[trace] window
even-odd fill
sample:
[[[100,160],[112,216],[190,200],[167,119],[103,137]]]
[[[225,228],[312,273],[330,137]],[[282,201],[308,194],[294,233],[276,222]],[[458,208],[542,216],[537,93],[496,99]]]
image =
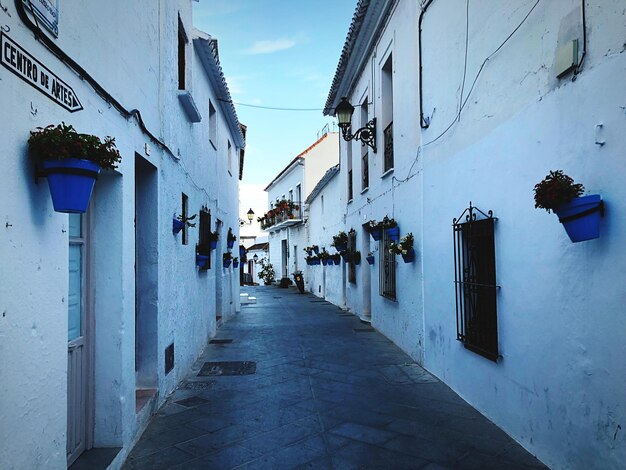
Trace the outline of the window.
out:
[[[368,145],[361,145],[361,190],[363,191],[369,187],[369,174]],[[368,97],[365,97],[361,105],[360,127],[365,127],[368,122]]]
[[[230,140],[228,140],[228,147],[227,145],[228,151],[227,153],[228,157],[228,171],[231,176],[232,176],[232,159],[233,161],[232,154],[232,146]]]
[[[187,246],[188,242],[188,228],[186,223],[188,215],[188,196],[182,192],[182,217],[183,221],[182,238],[182,244]]]
[[[217,120],[216,111],[211,101],[209,101],[209,138],[211,143],[215,150],[217,150],[217,139],[216,141],[217,133]]]
[[[197,253],[204,255],[209,256],[206,266],[198,269],[203,270],[207,270],[211,268],[211,255],[210,242],[211,220],[211,214],[205,205],[200,211],[199,216],[199,242],[197,246]]]
[[[497,289],[495,264],[494,221],[491,211],[487,214],[471,206],[453,221],[456,301],[457,339],[463,343],[465,348],[494,361],[499,357],[498,346],[496,293]]]
[[[187,38],[181,18],[179,15],[178,20],[178,90],[186,90],[186,50]]]
[[[295,198],[296,196],[295,202],[300,205],[301,205],[302,200],[301,199],[301,186],[299,183],[296,187]]]
[[[394,168],[393,138],[393,67],[392,54],[390,54],[382,68],[381,73],[382,101],[382,117],[384,144],[384,160],[383,171],[386,172]]]
[[[352,201],[353,197],[353,170],[349,168],[348,173],[348,202]]]
[[[348,234],[348,245],[347,247],[349,255],[348,270],[348,281],[351,283],[356,284],[356,266],[354,256],[355,251],[356,253],[356,231],[352,229]]]
[[[289,192],[289,198],[288,200],[292,202],[294,201],[293,196],[293,190],[290,189]]]
[[[382,235],[379,244],[380,251],[379,256],[379,294],[384,297],[394,300],[396,299],[396,262],[395,255],[389,252],[389,247],[391,242],[385,230],[382,230]]]

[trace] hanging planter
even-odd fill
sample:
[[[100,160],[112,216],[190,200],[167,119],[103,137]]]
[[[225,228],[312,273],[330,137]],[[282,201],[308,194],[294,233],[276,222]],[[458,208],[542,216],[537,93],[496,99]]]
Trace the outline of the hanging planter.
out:
[[[47,177],[53,203],[54,211],[64,213],[83,213],[87,210],[95,182],[101,170],[114,169],[120,161],[121,157],[116,147],[114,138],[106,137],[103,142],[97,136],[77,133],[73,126],[62,123],[56,126],[52,125],[32,131],[28,142],[30,154],[36,159],[38,167],[37,176]]]
[[[229,250],[233,248],[236,240],[236,236],[232,233],[232,229],[230,228],[229,228],[227,236],[227,247]]]
[[[233,262],[233,268],[237,269],[239,266],[239,262],[238,258],[234,258],[232,264]]]
[[[173,218],[172,225],[172,230],[173,234],[177,234],[178,233],[182,230],[184,226],[184,222],[181,221],[176,218]]]
[[[402,258],[405,263],[411,263],[415,261],[415,250],[412,248],[405,253],[401,253]]]
[[[230,252],[227,252],[223,254],[223,266],[224,268],[228,268],[233,260],[232,255]]]
[[[563,225],[569,237],[572,242],[579,242],[599,238],[600,224],[600,220],[604,213],[604,205],[600,195],[589,195],[577,198],[554,209],[555,214],[559,217],[559,220]]]
[[[340,231],[338,234],[333,236],[333,241],[331,245],[332,246],[334,246],[337,251],[343,251],[347,250],[348,239],[348,235],[344,231]]]
[[[208,255],[196,254],[196,265],[200,268],[204,268],[206,265],[208,261],[209,257]]]
[[[335,265],[340,265],[341,261],[340,255],[336,254],[338,255],[333,255],[332,260],[332,261],[334,264]]]
[[[356,251],[352,253],[352,260],[355,265],[360,265],[361,261],[361,255],[360,251]]]
[[[373,265],[375,260],[375,257],[370,253],[366,258],[367,261],[369,265]]]
[[[350,257],[350,253],[347,251],[341,251],[340,256],[341,254],[341,258],[345,261],[343,262],[348,262]]]
[[[218,230],[213,232],[209,232],[209,246],[211,250],[213,250],[217,248],[217,244],[219,239],[219,234]]]
[[[604,205],[600,195],[596,194],[580,197],[584,191],[584,186],[580,184],[575,184],[572,178],[564,174],[562,170],[552,171],[539,183],[534,188],[535,208],[542,208],[549,212],[553,210],[559,218],[572,242],[579,242],[599,238],[600,219],[604,214]]]
[[[315,252],[316,255],[319,255],[319,247],[318,245],[314,245],[311,247],[313,252]]]

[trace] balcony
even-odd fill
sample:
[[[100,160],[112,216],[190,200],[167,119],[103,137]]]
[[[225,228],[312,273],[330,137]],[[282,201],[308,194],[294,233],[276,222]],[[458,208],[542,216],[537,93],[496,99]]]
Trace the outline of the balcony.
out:
[[[302,206],[301,202],[284,200],[277,203],[275,207],[258,219],[261,225],[261,230],[272,232],[280,230],[303,222],[302,215]]]

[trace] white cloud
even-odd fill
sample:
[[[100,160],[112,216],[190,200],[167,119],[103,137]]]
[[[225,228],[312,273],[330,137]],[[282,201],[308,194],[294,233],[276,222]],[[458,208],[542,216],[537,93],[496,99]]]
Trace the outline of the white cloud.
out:
[[[295,46],[297,42],[293,39],[287,38],[280,38],[282,39],[270,40],[265,40],[257,41],[249,48],[244,51],[245,53],[250,54],[268,54],[283,50],[289,49]]]

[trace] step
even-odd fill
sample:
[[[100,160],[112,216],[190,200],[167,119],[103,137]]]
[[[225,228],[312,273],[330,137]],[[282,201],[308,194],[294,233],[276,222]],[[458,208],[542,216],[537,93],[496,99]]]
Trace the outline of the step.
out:
[[[256,302],[256,297],[250,296],[252,297],[248,297],[246,301],[244,302],[242,298],[242,304],[255,304]]]

